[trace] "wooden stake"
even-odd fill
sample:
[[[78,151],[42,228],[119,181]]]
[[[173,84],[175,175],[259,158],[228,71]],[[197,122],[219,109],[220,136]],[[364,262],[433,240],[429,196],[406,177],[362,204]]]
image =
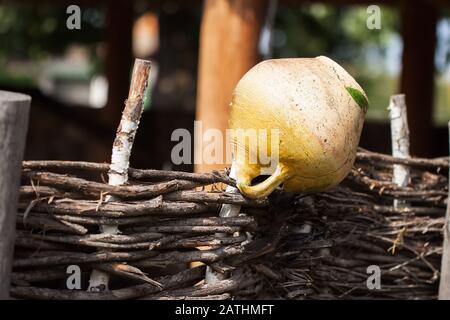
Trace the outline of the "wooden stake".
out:
[[[410,145],[408,124],[407,119],[407,110],[405,102],[405,94],[400,94],[391,96],[390,103],[388,108],[390,117],[392,145],[392,156],[399,158],[409,158],[410,154],[409,149]],[[394,166],[393,177],[393,181],[397,186],[406,187],[409,181],[409,167],[407,166],[397,164]],[[398,201],[399,200],[394,200],[394,207],[404,206],[405,204]]]
[[[447,200],[447,206],[443,234],[444,241],[443,242],[443,250],[441,264],[441,269],[439,290],[439,294],[438,296],[439,300],[450,300],[450,196]],[[448,123],[449,133],[449,148],[450,146],[450,122]],[[449,191],[450,189],[450,171],[449,173]]]
[[[434,147],[433,134],[433,123],[432,119],[435,82],[435,53],[437,34],[437,23],[439,15],[439,10],[433,1],[416,1],[412,6],[410,1],[399,2],[401,15],[401,29],[403,45],[402,56],[402,69],[400,79],[401,92],[405,93],[405,97],[409,115],[411,134],[411,150],[415,156],[430,156]]]
[[[125,184],[128,180],[129,161],[135,136],[138,128],[143,109],[145,96],[145,92],[148,86],[148,82],[151,69],[151,62],[146,60],[136,59],[135,62],[129,92],[122,115],[121,121],[117,131],[115,140],[113,146],[109,176],[109,185],[117,186]],[[91,275],[88,291],[101,291],[108,290],[109,277],[107,273],[94,269]],[[101,230],[103,234],[116,234],[119,232],[117,225],[102,225]],[[113,201],[115,196],[106,196],[105,202]]]
[[[219,217],[227,218],[230,217],[234,217],[238,216],[240,211],[241,207],[240,205],[227,204],[223,204],[219,213]],[[213,270],[208,266],[206,270],[205,281],[207,284],[216,283],[221,280],[225,279],[224,275]],[[236,166],[233,161],[230,171],[230,178],[236,179]],[[240,194],[239,190],[232,186],[227,186],[226,193]],[[218,233],[215,237],[223,237],[223,234]]]
[[[0,299],[5,299],[9,298],[10,279],[11,273],[15,235],[15,228],[21,171],[21,165],[23,158],[28,124],[28,120],[31,98],[26,95],[4,91],[0,91]]]

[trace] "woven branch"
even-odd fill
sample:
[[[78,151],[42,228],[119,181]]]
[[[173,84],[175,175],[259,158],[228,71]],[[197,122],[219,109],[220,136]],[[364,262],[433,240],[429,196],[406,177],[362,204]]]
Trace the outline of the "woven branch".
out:
[[[237,194],[228,194],[214,187],[205,192],[201,187],[215,183],[235,184],[225,171],[203,174],[151,170],[129,169],[130,184],[122,186],[111,186],[102,182],[101,174],[107,172],[109,165],[80,162],[38,161],[25,162],[20,196],[15,257],[11,294],[16,297],[38,299],[199,299],[255,298],[320,299],[335,298],[356,299],[360,298],[433,299],[437,296],[445,210],[448,192],[447,159],[396,158],[360,149],[357,162],[350,175],[337,187],[322,193],[293,195],[276,191],[268,200],[254,201]],[[64,269],[71,264],[79,264],[85,275],[94,269],[107,272],[114,281],[110,291],[100,292],[69,291],[61,285],[67,277]],[[204,279],[205,269],[189,269],[189,262],[203,261],[216,272],[231,274],[231,278],[215,284],[195,286],[196,281]],[[410,166],[410,183],[403,188],[392,183],[392,170],[394,163]],[[380,265],[382,286],[381,290],[370,290],[366,285],[368,265]],[[241,215],[229,218],[218,218],[220,204],[242,205]],[[98,225],[120,225],[121,234],[98,234]],[[392,199],[408,201],[408,207],[398,208],[392,206]],[[114,201],[104,202],[107,194],[121,196]],[[253,241],[247,242],[247,234],[252,234]],[[214,233],[223,233],[224,237],[217,238]],[[208,250],[196,249],[207,245]]]

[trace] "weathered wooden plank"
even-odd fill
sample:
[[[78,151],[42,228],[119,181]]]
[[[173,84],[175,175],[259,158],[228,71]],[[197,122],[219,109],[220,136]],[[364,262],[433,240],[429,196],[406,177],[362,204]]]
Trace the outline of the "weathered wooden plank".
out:
[[[28,123],[28,118],[31,99],[29,96],[12,92],[0,91],[0,299],[7,299],[9,296],[9,292],[15,234],[15,227],[21,172],[21,164],[23,159]]]

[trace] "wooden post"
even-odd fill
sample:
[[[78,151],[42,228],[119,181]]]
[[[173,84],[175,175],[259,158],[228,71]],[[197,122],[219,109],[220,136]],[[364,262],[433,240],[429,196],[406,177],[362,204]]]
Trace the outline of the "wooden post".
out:
[[[432,156],[433,144],[432,132],[433,127],[432,123],[434,80],[434,61],[436,38],[436,30],[437,14],[436,9],[431,3],[424,1],[417,1],[412,3],[404,1],[402,9],[402,29],[403,47],[401,85],[401,90],[406,96],[406,104],[408,108],[409,120],[409,127],[411,131],[411,151],[413,155],[420,156]]]
[[[441,266],[439,292],[438,296],[439,300],[450,300],[450,197],[448,197],[447,203],[446,214],[443,233],[443,239],[444,237],[443,246],[443,250],[441,264]],[[448,123],[449,133],[449,147],[450,145],[450,122]],[[450,189],[450,171],[449,173],[449,191]]]
[[[26,95],[4,91],[0,91],[0,299],[5,299],[9,298],[10,279],[12,266],[13,252],[15,237],[15,228],[21,171],[21,165],[23,158],[28,124],[28,120],[31,98]]]
[[[204,11],[201,25],[197,101],[196,120],[201,121],[203,131],[213,128],[221,130],[224,138],[228,121],[229,105],[231,101],[232,92],[239,79],[254,65],[259,61],[258,50],[258,44],[264,16],[265,1],[245,0],[238,1],[228,0],[205,0],[204,5]],[[195,163],[195,172],[205,172],[214,169],[223,169],[226,164],[213,164]],[[200,142],[195,144],[197,154],[202,154],[203,147]],[[225,159],[225,142],[223,153]]]
[[[410,158],[410,146],[408,122],[407,109],[405,101],[405,94],[400,94],[391,96],[390,103],[388,108],[390,117],[391,131],[392,155],[399,158]],[[409,182],[409,167],[407,166],[397,164],[393,166],[393,181],[397,186],[406,187]],[[394,207],[404,206],[405,202],[399,202],[396,198],[394,201]]]
[[[101,125],[107,128],[111,128],[112,133],[117,120],[120,116],[123,108],[123,101],[126,97],[128,90],[132,59],[132,40],[133,10],[132,1],[112,1],[107,3],[107,23],[105,33],[106,47],[105,68],[105,72],[108,82],[108,97],[107,104],[104,108],[100,110],[100,121]]]

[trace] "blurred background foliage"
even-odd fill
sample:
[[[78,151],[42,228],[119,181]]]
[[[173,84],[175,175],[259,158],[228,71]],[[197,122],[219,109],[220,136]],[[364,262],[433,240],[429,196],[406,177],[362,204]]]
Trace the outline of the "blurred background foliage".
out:
[[[45,3],[34,2],[25,4],[2,4],[0,7],[0,34],[2,46],[0,53],[0,58],[4,59],[8,57],[25,58],[37,60],[47,57],[52,54],[59,54],[63,52],[70,43],[81,43],[87,45],[94,45],[100,41],[102,36],[102,32],[105,22],[105,17],[104,8],[100,7],[91,7],[83,8],[81,16],[83,29],[83,32],[67,32],[66,23],[67,15],[65,6],[56,6]]]
[[[345,6],[334,6],[326,4],[301,4],[296,8],[279,6],[276,15],[272,41],[273,57],[302,57],[328,55],[340,63],[355,77],[368,94],[371,104],[367,117],[376,121],[386,121],[389,96],[398,90],[402,46],[400,34],[400,14],[395,7],[381,7],[381,20],[382,28],[378,30],[370,30],[365,26],[368,15],[366,6],[349,5]],[[54,77],[73,77],[81,80],[90,78],[102,72],[104,58],[102,48],[103,35],[105,26],[105,8],[101,6],[82,6],[82,32],[69,32],[65,26],[67,17],[66,7],[39,3],[18,4],[13,2],[3,2],[0,7],[0,85],[5,84],[9,86],[28,87],[36,86],[40,74],[55,59],[65,54],[74,45],[83,47],[88,57],[88,63],[84,68],[60,69],[55,73]],[[450,120],[450,74],[448,66],[450,51],[450,25],[449,12],[442,12],[438,27],[438,46],[436,52],[436,66],[437,70],[434,121],[440,124]],[[190,30],[198,40],[198,22]]]
[[[89,67],[78,71],[69,69],[67,73],[59,72],[55,77],[68,77],[86,79],[101,71],[102,59],[97,53],[98,45],[102,40],[105,21],[105,9],[101,6],[83,8],[81,18],[83,32],[68,32],[66,25],[66,20],[68,16],[66,12],[66,6],[55,6],[48,3],[15,3],[5,1],[0,6],[0,84],[6,84],[10,86],[35,87],[37,79],[42,69],[46,67],[45,62],[49,62],[62,55],[72,45],[82,46],[89,54]]]
[[[348,6],[336,7],[318,3],[305,5],[295,10],[281,7],[277,13],[276,28],[274,35],[274,57],[310,56],[327,55],[337,61],[353,75],[365,90],[369,97],[371,104],[367,116],[372,119],[387,119],[387,108],[389,96],[397,90],[401,56],[400,39],[399,13],[395,9],[388,7],[381,7],[381,29],[370,30],[365,26],[368,15],[366,6]]]

